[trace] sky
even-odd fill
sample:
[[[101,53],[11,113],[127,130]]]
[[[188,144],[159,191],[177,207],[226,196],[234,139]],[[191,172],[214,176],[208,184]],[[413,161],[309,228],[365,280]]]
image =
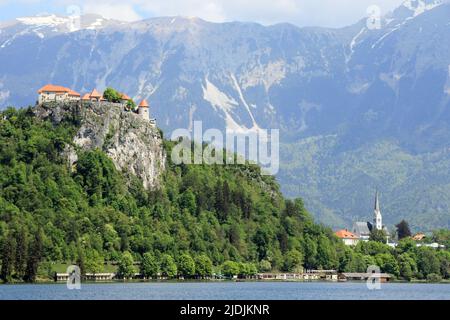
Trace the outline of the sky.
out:
[[[247,21],[256,22],[266,25],[287,22],[300,26],[340,27],[352,24],[368,15],[368,9],[374,5],[379,7],[383,15],[399,6],[405,0],[121,0],[23,0],[0,0],[0,21],[9,20],[19,17],[34,15],[51,14],[69,15],[78,14],[95,13],[110,18],[127,21],[131,21],[154,17],[167,16],[195,16],[213,22],[236,21]]]

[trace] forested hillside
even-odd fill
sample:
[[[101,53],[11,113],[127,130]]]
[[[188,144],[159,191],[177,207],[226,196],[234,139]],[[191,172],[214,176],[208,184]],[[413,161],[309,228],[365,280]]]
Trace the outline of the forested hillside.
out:
[[[283,199],[273,178],[261,176],[257,166],[247,165],[243,166],[175,165],[169,163],[160,188],[148,191],[143,188],[140,180],[118,172],[109,158],[100,150],[78,151],[78,161],[73,168],[68,167],[64,154],[64,146],[71,143],[80,119],[67,119],[56,126],[35,117],[31,109],[19,110],[10,109],[3,112],[0,128],[0,221],[0,237],[2,244],[2,278],[35,279],[37,272],[45,273],[52,263],[79,263],[89,272],[101,271],[105,262],[122,262],[124,253],[131,253],[133,261],[139,261],[145,256],[160,262],[185,257],[206,261],[207,265],[218,266],[227,261],[249,264],[243,267],[253,270],[292,270],[302,266],[331,268],[337,265],[336,248],[338,244],[330,229],[316,225],[304,208],[301,200],[287,201]],[[314,258],[303,261],[303,255],[311,248],[315,251]],[[165,142],[165,146],[170,153],[173,142]]]
[[[151,278],[159,273],[170,278],[179,275],[204,277],[216,272],[228,275],[249,275],[270,270],[297,271],[304,269],[336,269],[340,271],[365,271],[368,265],[376,263],[385,271],[406,278],[417,277],[421,278],[437,273],[448,278],[450,271],[450,259],[448,251],[437,252],[429,248],[417,248],[409,242],[395,250],[383,244],[372,242],[361,244],[354,249],[345,246],[333,234],[331,230],[315,223],[299,198],[294,201],[284,199],[274,178],[260,175],[259,167],[252,165],[219,166],[203,165],[174,165],[169,158],[159,187],[152,190],[144,189],[142,181],[124,172],[119,171],[101,149],[81,151],[73,143],[73,138],[82,120],[76,117],[67,117],[57,125],[34,116],[33,108],[17,110],[11,108],[0,114],[0,240],[1,280],[6,281],[29,281],[49,277],[58,265],[77,263],[84,272],[99,272],[113,266],[121,276],[127,277],[139,271]],[[69,166],[64,152],[69,144],[77,150],[78,160],[74,166]],[[164,141],[168,155],[175,142]],[[448,240],[448,232],[440,235]]]

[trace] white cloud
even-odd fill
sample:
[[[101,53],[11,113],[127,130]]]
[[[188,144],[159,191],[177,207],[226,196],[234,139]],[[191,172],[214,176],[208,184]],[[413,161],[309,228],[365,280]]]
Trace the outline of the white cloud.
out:
[[[124,21],[133,21],[138,20],[143,18],[134,10],[133,6],[122,3],[116,4],[109,4],[102,1],[90,1],[82,6],[82,13],[93,13],[98,14],[106,18],[119,20]]]
[[[131,6],[132,4],[140,8],[143,14],[147,14],[151,16],[196,16],[209,21],[219,22],[228,21],[251,21],[268,24],[288,22],[303,26],[317,25],[321,26],[338,27],[351,24],[366,16],[368,6],[378,5],[384,14],[402,4],[403,0],[284,0],[187,0],[132,0],[125,3]],[[99,0],[97,2],[105,2],[111,7],[115,1],[111,0]]]
[[[93,1],[83,0],[45,0],[40,2],[41,8],[43,3],[47,4],[50,12],[53,5],[66,6],[76,4],[80,5],[85,13],[97,13],[109,18],[125,20],[137,20],[141,18],[161,16],[195,16],[210,21],[218,22],[229,21],[252,21],[264,24],[270,24],[288,22],[303,26],[317,25],[318,26],[339,27],[351,24],[366,16],[367,8],[373,5],[378,5],[384,14],[401,4],[403,0],[152,0],[97,0]],[[35,0],[20,0],[24,1],[37,1]],[[8,0],[0,0],[1,3]]]

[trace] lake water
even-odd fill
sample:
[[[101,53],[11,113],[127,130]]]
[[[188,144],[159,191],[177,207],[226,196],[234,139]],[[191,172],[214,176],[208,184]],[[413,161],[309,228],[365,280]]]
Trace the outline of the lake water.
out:
[[[385,299],[392,300],[427,300],[431,299],[442,300],[450,300],[450,284],[422,284],[396,283],[382,284],[381,290],[369,290],[364,283],[300,282],[199,282],[173,283],[156,282],[152,283],[122,283],[82,284],[81,290],[68,290],[65,284],[38,284],[0,285],[0,300],[22,299],[69,300],[73,299],[82,300],[102,300],[106,299],[131,300],[278,300],[381,300]]]

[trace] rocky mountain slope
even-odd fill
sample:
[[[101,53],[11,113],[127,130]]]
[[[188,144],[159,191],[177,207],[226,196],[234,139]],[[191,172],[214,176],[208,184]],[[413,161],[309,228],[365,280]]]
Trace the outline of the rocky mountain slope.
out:
[[[35,100],[35,89],[48,82],[58,83],[82,91],[95,87],[102,89],[108,85],[118,88],[137,99],[149,98],[159,125],[169,134],[175,128],[190,128],[193,120],[203,120],[203,128],[237,129],[280,128],[283,146],[279,178],[284,192],[290,196],[304,196],[307,205],[323,222],[336,226],[348,226],[354,219],[369,219],[374,189],[378,186],[382,193],[382,208],[387,223],[394,223],[401,218],[407,218],[415,228],[435,227],[450,223],[450,180],[446,169],[449,162],[450,116],[450,37],[450,6],[447,1],[409,0],[391,14],[381,17],[379,27],[374,28],[365,20],[343,29],[301,28],[288,24],[280,24],[266,27],[258,24],[237,22],[217,24],[194,18],[170,17],[125,23],[92,16],[82,17],[75,29],[72,19],[56,17],[22,19],[0,25],[0,107],[10,104],[25,105]]]

